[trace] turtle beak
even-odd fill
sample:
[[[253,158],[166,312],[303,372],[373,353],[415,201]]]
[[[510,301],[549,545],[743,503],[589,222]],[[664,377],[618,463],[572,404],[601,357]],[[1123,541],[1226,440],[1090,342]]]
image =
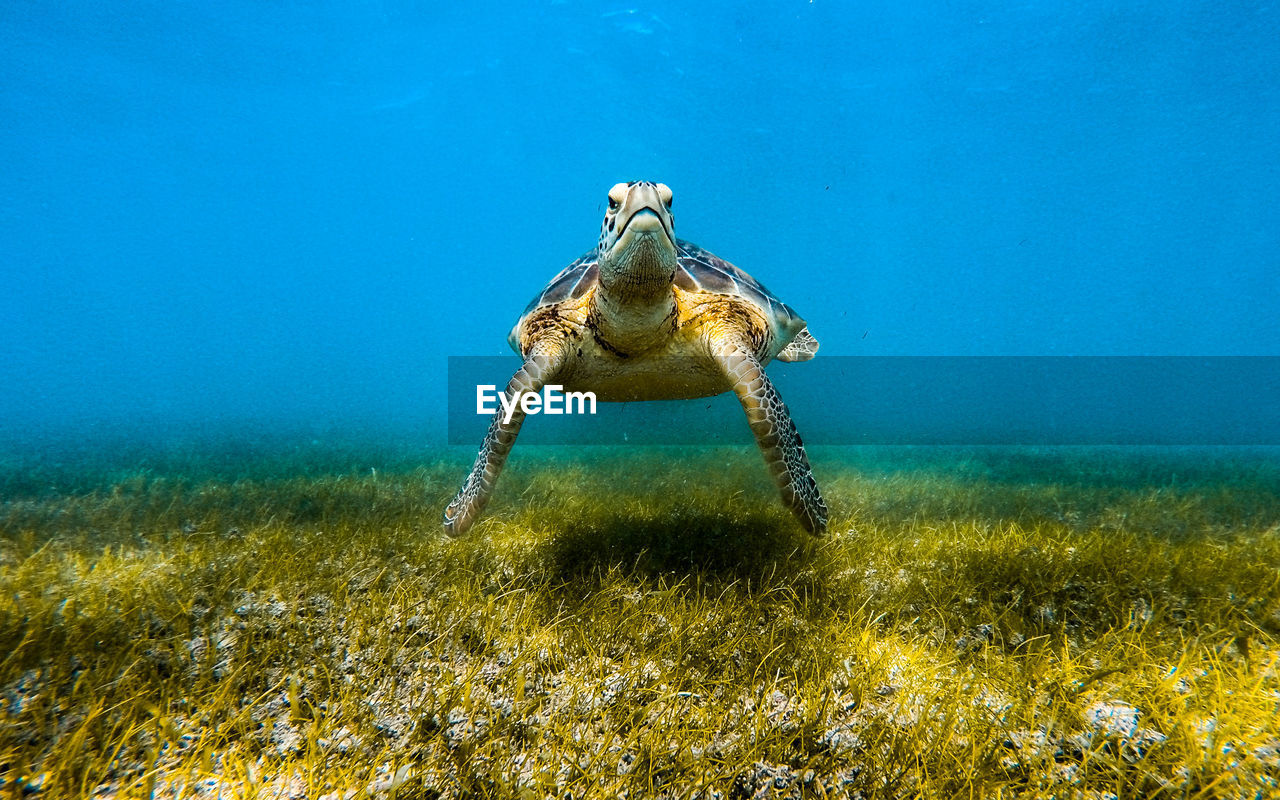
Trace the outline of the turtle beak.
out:
[[[648,206],[639,209],[628,219],[623,228],[623,233],[630,228],[639,232],[650,232],[661,231],[665,234],[666,230],[656,210]]]
[[[660,232],[667,246],[674,248],[674,238],[661,214],[655,209],[647,205],[636,210],[626,221],[623,225],[619,236],[619,243],[625,246],[630,243],[632,237],[639,235],[654,236]]]

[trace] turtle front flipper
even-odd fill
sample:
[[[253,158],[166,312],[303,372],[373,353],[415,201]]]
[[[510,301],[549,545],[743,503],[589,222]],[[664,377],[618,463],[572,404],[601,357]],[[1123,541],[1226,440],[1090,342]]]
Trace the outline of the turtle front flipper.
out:
[[[451,537],[462,536],[480,516],[492,493],[525,417],[525,413],[517,401],[509,420],[503,421],[506,412],[501,402],[494,416],[471,471],[459,492],[445,510],[443,516],[444,531]],[[505,390],[507,407],[527,393],[536,393],[553,378],[563,361],[563,348],[558,345],[545,344],[534,348],[519,371],[511,378]]]
[[[826,532],[828,511],[812,473],[802,442],[788,410],[751,348],[735,337],[732,341],[712,342],[712,352],[731,384],[744,409],[750,426],[772,476],[781,493],[783,501],[810,533],[820,535]]]

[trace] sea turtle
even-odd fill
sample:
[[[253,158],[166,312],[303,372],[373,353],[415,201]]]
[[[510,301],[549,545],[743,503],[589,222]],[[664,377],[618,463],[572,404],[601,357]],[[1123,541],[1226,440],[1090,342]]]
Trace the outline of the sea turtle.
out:
[[[611,188],[597,247],[562,270],[526,308],[507,340],[525,361],[505,388],[508,404],[551,383],[569,391],[593,391],[599,401],[630,401],[708,397],[732,390],[737,396],[784,501],[810,533],[824,533],[828,513],[789,412],[763,369],[770,360],[803,361],[813,358],[819,346],[800,317],[744,271],[697,246],[674,237],[671,190],[662,183],[635,181]],[[489,498],[526,414],[519,405],[507,420],[500,405],[469,476],[444,513],[444,530],[453,537],[463,534],[477,520]]]

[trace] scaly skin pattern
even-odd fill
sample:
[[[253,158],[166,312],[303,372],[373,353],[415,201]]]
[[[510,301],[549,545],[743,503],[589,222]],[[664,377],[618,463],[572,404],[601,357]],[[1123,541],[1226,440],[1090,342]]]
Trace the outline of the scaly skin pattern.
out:
[[[463,486],[444,512],[443,524],[446,534],[455,537],[465,533],[479,517],[491,496],[526,415],[520,406],[516,406],[510,420],[504,422],[501,404],[492,421],[473,466]],[[559,338],[549,336],[534,347],[522,367],[509,382],[504,392],[509,402],[525,393],[540,391],[563,362],[565,351]]]
[[[828,511],[812,473],[803,444],[787,408],[745,338],[728,334],[711,339],[711,347],[742,406],[770,473],[779,489],[784,503],[810,533],[818,535],[825,533],[828,519]]]
[[[787,409],[763,368],[770,360],[803,361],[813,357],[819,346],[798,316],[744,272],[692,244],[673,239],[670,190],[660,184],[635,182],[614,186],[595,257],[585,256],[560,273],[526,312],[509,339],[526,360],[505,388],[508,402],[553,382],[570,391],[592,391],[601,402],[698,398],[734,390],[785,504],[811,534],[824,534],[829,516],[799,435]],[[444,530],[451,536],[462,535],[477,521],[492,494],[526,414],[517,406],[512,418],[504,423],[500,404],[467,480],[444,512]]]

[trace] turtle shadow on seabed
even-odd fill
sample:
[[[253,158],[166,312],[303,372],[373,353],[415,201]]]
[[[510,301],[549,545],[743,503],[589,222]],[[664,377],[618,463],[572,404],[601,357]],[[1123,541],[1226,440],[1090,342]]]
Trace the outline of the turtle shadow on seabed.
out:
[[[783,584],[805,572],[812,573],[818,540],[799,529],[792,520],[780,514],[761,513],[733,516],[692,510],[657,518],[621,511],[601,513],[588,520],[567,520],[556,527],[540,548],[548,573],[567,581],[578,581],[616,571],[643,577],[700,575],[729,582],[765,578]]]

